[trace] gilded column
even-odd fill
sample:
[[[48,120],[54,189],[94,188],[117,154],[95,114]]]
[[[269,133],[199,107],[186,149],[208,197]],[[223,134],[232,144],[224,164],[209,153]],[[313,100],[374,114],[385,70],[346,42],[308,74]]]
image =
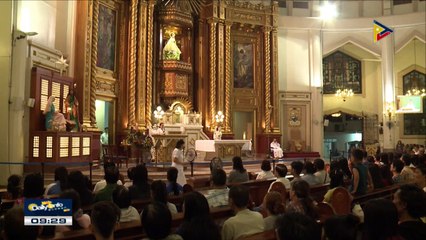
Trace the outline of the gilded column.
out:
[[[229,132],[231,131],[230,126],[231,126],[230,122],[231,116],[230,118],[231,110],[231,105],[230,101],[231,97],[231,29],[232,23],[227,22],[225,28],[225,114],[224,112],[225,118],[225,126],[224,130],[225,132]]]
[[[210,66],[209,70],[210,82],[210,105],[211,123],[211,127],[213,127],[216,111],[216,33],[217,35],[216,28],[216,24],[217,24],[214,20],[210,19],[209,22],[210,27],[210,31],[209,42],[210,42],[209,47],[210,56],[209,57]]]
[[[135,114],[136,106],[135,108],[136,94],[136,40],[137,32],[136,34],[137,16],[137,5],[138,0],[132,0],[131,5],[130,12],[131,10],[130,19],[130,42],[129,75],[129,110],[129,125],[134,126],[136,122]]]
[[[268,133],[270,132],[271,116],[272,109],[271,100],[271,82],[270,65],[271,67],[270,60],[270,29],[266,27],[265,29],[264,27],[264,54],[265,52],[264,59],[264,66],[265,88],[265,132]]]
[[[147,56],[146,69],[147,67],[146,74],[147,72],[146,79],[146,100],[145,111],[146,111],[145,115],[146,117],[145,122],[146,126],[150,126],[151,124],[152,97],[153,71],[153,23],[153,16],[155,1],[150,0],[148,4],[147,15]]]
[[[147,58],[146,54],[147,50],[146,47],[147,37],[146,39],[147,33],[147,3],[144,1],[140,1],[139,15],[138,20],[139,22],[137,40],[137,75],[136,81],[137,93],[136,116],[136,120],[139,125],[145,125],[145,111],[146,89],[146,62]]]
[[[225,60],[224,52],[225,38],[224,40],[225,30],[224,22],[220,21],[217,25],[217,76],[217,110],[224,111],[224,105],[225,76],[224,69],[225,65],[224,58]]]
[[[91,128],[97,128],[96,123],[96,94],[97,72],[97,55],[98,33],[98,29],[99,7],[99,2],[98,0],[94,0],[93,3],[93,12],[92,33],[91,56],[91,65],[90,88],[90,122]]]
[[[272,82],[271,80],[272,88],[272,101],[273,101],[272,105],[276,107],[272,110],[273,120],[272,118],[273,124],[273,130],[274,132],[278,132],[280,131],[279,124],[279,113],[278,108],[279,104],[278,103],[279,99],[278,94],[279,90],[278,83],[278,44],[277,33],[277,29],[278,28],[274,27],[271,34],[272,39],[272,46],[271,50],[272,54]]]

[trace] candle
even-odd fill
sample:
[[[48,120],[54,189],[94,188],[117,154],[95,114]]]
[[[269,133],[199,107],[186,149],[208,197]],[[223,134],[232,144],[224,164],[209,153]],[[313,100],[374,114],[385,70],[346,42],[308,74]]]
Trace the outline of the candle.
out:
[[[246,140],[246,132],[244,132],[243,135],[243,140]]]

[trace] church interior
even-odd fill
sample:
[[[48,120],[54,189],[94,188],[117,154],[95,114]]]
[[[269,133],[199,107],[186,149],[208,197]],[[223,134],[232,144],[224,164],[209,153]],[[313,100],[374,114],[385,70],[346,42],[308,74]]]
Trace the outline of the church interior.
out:
[[[0,1],[0,107],[6,115],[0,114],[0,187],[4,192],[11,174],[24,175],[41,170],[46,184],[54,181],[54,169],[60,166],[82,170],[94,182],[103,178],[103,163],[110,161],[118,163],[121,174],[126,175],[129,166],[135,166],[141,161],[149,165],[149,179],[166,179],[175,146],[183,138],[185,158],[191,162],[184,170],[189,183],[210,175],[210,159],[221,158],[226,172],[232,171],[232,157],[241,156],[249,171],[256,171],[264,159],[289,166],[292,159],[307,161],[322,157],[328,167],[331,161],[342,157],[349,158],[351,149],[360,148],[370,155],[397,151],[400,144],[423,149],[426,144],[426,0],[378,0],[374,1],[314,0],[101,0],[79,1],[75,0]],[[153,143],[146,143],[145,138],[151,138]]]

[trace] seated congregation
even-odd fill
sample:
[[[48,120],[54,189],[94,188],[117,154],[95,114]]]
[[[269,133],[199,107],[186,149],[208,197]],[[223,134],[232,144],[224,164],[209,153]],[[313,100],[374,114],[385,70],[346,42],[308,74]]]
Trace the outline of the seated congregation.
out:
[[[184,240],[201,239],[210,240],[257,239],[304,240],[317,239],[344,240],[359,239],[426,239],[426,174],[425,155],[383,153],[377,156],[368,156],[364,150],[354,149],[349,160],[342,158],[327,165],[321,158],[306,162],[294,161],[288,166],[279,162],[273,167],[269,160],[262,160],[259,173],[247,172],[240,157],[234,157],[232,170],[227,174],[220,159],[213,159],[210,168],[209,186],[197,187],[197,181],[204,181],[195,177],[184,186],[177,183],[178,170],[172,167],[167,170],[167,179],[151,181],[146,165],[141,164],[128,169],[127,179],[120,175],[118,168],[112,163],[104,163],[104,179],[93,185],[81,171],[69,171],[63,167],[55,169],[55,182],[45,187],[42,174],[32,173],[23,177],[15,175],[9,177],[7,193],[3,193],[1,207],[2,239],[143,239]],[[24,226],[23,200],[27,198],[62,198],[73,199],[73,226],[39,227]]]

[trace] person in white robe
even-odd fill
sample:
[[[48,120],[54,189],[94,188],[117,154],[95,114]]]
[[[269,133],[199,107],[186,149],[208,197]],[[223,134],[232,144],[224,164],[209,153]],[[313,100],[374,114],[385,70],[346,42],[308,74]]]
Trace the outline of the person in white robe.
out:
[[[270,145],[271,151],[272,149],[273,157],[276,158],[282,158],[283,156],[283,152],[282,147],[281,149],[279,142],[278,144],[277,139],[274,138]]]
[[[176,146],[172,154],[172,164],[171,166],[176,168],[178,170],[178,174],[177,183],[181,185],[182,186],[186,184],[187,183],[186,178],[184,172],[184,148],[185,143],[181,138],[176,144]]]

